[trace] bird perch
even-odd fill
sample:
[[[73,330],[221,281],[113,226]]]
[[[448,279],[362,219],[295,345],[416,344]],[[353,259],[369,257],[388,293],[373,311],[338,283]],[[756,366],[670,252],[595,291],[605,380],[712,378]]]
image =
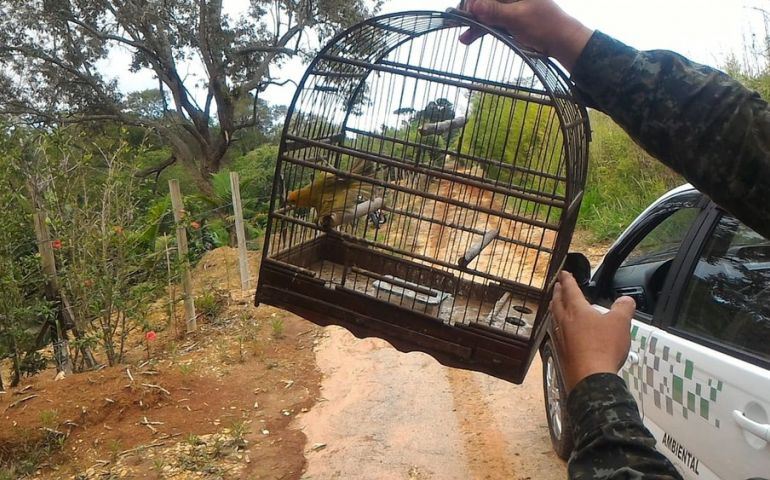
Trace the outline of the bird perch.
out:
[[[321,225],[327,228],[330,228],[349,223],[369,213],[377,210],[383,207],[385,201],[379,197],[363,202],[359,203],[353,207],[341,212],[334,212],[321,219]]]
[[[425,124],[418,130],[421,135],[431,135],[444,133],[450,130],[460,128],[466,124],[467,120],[465,116],[460,116],[453,119],[439,122]]]
[[[458,261],[458,265],[462,268],[466,268],[481,252],[485,248],[499,235],[499,229],[494,229],[486,232],[480,242],[474,243]]]

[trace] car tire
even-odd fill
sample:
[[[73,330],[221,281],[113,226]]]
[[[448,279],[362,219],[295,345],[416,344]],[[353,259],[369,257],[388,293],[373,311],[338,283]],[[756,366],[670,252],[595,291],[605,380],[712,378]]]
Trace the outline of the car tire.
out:
[[[541,354],[543,370],[543,379],[544,401],[550,436],[554,450],[559,457],[564,460],[568,459],[574,447],[570,420],[566,408],[567,397],[561,372],[551,341],[547,340],[541,350]]]

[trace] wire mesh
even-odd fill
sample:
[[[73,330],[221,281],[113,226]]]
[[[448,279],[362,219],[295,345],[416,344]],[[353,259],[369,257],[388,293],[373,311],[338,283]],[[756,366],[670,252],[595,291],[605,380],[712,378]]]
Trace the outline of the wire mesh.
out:
[[[415,332],[401,349],[453,350],[416,336],[429,335],[469,348],[453,351],[461,366],[483,370],[472,357],[480,334],[508,345],[525,346],[506,353],[517,357],[514,364],[527,365],[539,331],[554,279],[564,259],[574,226],[585,180],[589,129],[586,111],[573,101],[569,83],[560,69],[544,56],[517,48],[510,38],[493,30],[469,47],[457,40],[466,27],[486,28],[458,14],[433,12],[408,12],[373,18],[337,36],[310,64],[288,113],[277,165],[268,230],[257,300],[290,308],[320,323],[342,323],[312,315],[312,311],[334,317],[333,305],[345,304],[344,311],[335,310],[337,316],[350,315],[385,339],[404,338],[403,328]],[[269,275],[278,270],[292,275],[292,289]],[[421,324],[391,314],[414,313]],[[433,331],[425,318],[449,328]],[[451,332],[473,332],[473,337],[459,338]],[[332,292],[348,294],[337,299]]]

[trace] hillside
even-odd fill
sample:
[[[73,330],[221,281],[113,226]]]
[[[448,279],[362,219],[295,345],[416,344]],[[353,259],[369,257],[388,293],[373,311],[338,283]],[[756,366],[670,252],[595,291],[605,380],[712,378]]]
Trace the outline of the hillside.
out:
[[[243,294],[237,286],[237,251],[225,247],[206,253],[192,273],[197,293],[214,290],[224,306],[213,321],[201,321],[199,332],[182,340],[173,338],[171,327],[164,331],[158,314],[157,339],[150,344],[150,359],[143,337],[131,339],[128,364],[70,376],[55,382],[53,368],[23,381],[21,386],[0,396],[0,410],[5,428],[0,429],[0,457],[4,465],[14,464],[18,473],[31,472],[36,479],[64,478],[94,479],[113,478],[246,478],[265,479],[298,478],[304,466],[305,435],[288,427],[295,415],[308,409],[317,399],[320,376],[315,366],[312,348],[318,329],[292,315],[270,307],[253,308],[251,293]],[[252,272],[257,272],[257,253],[251,253]]]

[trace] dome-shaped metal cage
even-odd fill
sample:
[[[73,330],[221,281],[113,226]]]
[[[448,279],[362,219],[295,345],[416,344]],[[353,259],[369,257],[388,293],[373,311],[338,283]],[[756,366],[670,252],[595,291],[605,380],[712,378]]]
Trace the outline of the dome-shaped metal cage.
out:
[[[359,337],[383,337],[401,351],[423,351],[447,365],[480,371],[521,383],[543,333],[543,322],[556,274],[562,266],[574,227],[585,182],[589,129],[586,111],[573,100],[570,83],[562,71],[545,56],[516,47],[511,38],[455,12],[406,12],[372,18],[336,36],[309,65],[288,112],[277,164],[256,301],[283,307],[322,325],[340,324]],[[458,42],[459,33],[469,26],[485,30],[488,34],[468,47]]]

